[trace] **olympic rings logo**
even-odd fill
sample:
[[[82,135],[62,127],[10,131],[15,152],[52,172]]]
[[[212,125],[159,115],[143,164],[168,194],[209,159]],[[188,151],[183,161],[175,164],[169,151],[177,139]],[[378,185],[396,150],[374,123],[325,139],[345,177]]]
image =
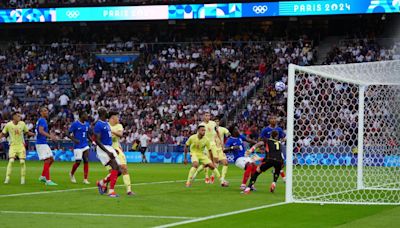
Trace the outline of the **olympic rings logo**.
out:
[[[76,18],[80,15],[79,11],[73,11],[69,10],[66,12],[66,16],[69,18]]]
[[[253,6],[252,10],[253,10],[254,13],[259,14],[264,14],[268,9],[267,5],[260,5],[258,6]]]

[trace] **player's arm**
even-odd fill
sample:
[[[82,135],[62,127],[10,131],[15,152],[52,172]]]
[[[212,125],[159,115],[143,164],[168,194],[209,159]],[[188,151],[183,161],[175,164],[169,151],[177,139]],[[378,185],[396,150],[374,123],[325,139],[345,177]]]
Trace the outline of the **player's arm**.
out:
[[[0,139],[4,137],[8,138],[6,137],[8,137],[8,133],[6,133],[0,132]]]
[[[26,134],[31,137],[35,136],[35,133],[31,132],[32,131],[27,131]]]
[[[70,139],[72,140],[70,141],[72,141],[76,144],[80,143],[79,142],[79,140],[75,138],[72,132],[68,132],[70,133],[66,136]]]
[[[214,163],[214,159],[213,154],[211,149],[208,149],[209,155],[210,158],[213,163]]]
[[[92,145],[93,145],[95,141],[94,138],[95,140],[94,132],[92,128],[88,127],[87,136],[88,140],[89,138],[88,142]]]
[[[225,146],[223,150],[225,152],[236,150],[240,149],[240,146],[228,146],[230,147]]]
[[[245,155],[248,156],[255,151],[255,150],[265,144],[263,143],[265,142],[261,141],[259,142],[258,142],[249,149],[247,150]]]
[[[75,127],[73,123],[69,129],[67,136],[72,141],[76,144],[80,143],[79,142],[79,140],[75,138],[73,133],[74,131],[74,129]]]
[[[4,137],[6,137],[7,138],[9,134],[8,133],[8,124],[7,124],[2,131],[1,133],[0,131],[0,139]]]
[[[221,139],[219,131],[217,126],[215,127],[216,135],[216,139],[220,141],[218,142],[221,142],[221,146],[223,150],[224,148],[224,139],[223,138]]]
[[[28,135],[29,136],[35,136],[35,133],[34,133],[30,131],[29,130],[26,124],[24,122],[23,129],[24,133]]]
[[[252,139],[248,137],[245,137],[243,140],[251,144],[257,144],[258,142],[257,141]]]
[[[112,131],[112,134],[116,136],[121,138],[122,136],[123,138],[123,130],[118,130],[116,131]]]
[[[40,134],[46,137],[51,139],[52,140],[57,140],[56,136],[53,135],[48,133],[45,131],[43,126],[39,126],[39,131],[38,129],[39,134]]]

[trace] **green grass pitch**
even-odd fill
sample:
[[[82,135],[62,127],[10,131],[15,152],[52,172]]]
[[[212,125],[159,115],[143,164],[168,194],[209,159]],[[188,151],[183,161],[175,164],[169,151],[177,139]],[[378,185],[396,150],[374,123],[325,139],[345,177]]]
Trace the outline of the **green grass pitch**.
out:
[[[52,179],[60,185],[53,187],[47,187],[37,181],[42,169],[42,162],[27,162],[27,185],[19,185],[19,163],[15,161],[10,185],[0,184],[0,227],[117,227],[121,226],[132,227],[152,227],[204,217],[283,202],[284,198],[284,184],[279,181],[276,193],[272,194],[267,191],[272,175],[268,172],[260,176],[257,186],[258,191],[248,195],[242,195],[238,189],[242,175],[242,171],[233,166],[229,166],[228,179],[231,187],[221,188],[218,184],[206,185],[202,180],[205,174],[199,174],[198,179],[191,188],[185,188],[184,183],[190,166],[175,164],[129,164],[133,185],[133,189],[137,195],[133,197],[129,197],[124,194],[125,190],[120,178],[116,190],[122,197],[115,199],[99,195],[95,186],[96,179],[102,178],[106,173],[105,169],[98,163],[91,163],[89,177],[91,185],[82,185],[82,166],[76,173],[77,184],[70,183],[68,173],[73,163],[56,162],[51,169]],[[187,224],[178,227],[336,227],[400,227],[400,207],[392,206],[315,205],[309,204],[286,204],[284,205]],[[1,183],[4,177],[7,163],[1,160],[0,165]],[[118,213],[122,217],[115,217]]]

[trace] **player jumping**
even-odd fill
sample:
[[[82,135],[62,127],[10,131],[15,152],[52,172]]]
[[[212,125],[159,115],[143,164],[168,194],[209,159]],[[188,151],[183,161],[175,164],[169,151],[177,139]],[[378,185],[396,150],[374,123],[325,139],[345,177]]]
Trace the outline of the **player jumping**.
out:
[[[84,163],[84,177],[83,184],[90,184],[88,180],[89,163],[89,153],[88,134],[90,127],[88,121],[88,116],[86,112],[82,111],[79,114],[79,120],[73,122],[69,129],[69,133],[68,137],[74,142],[74,152],[75,162],[70,173],[70,179],[72,183],[76,183],[76,180],[74,176],[75,172],[80,165],[82,159]]]
[[[104,179],[97,182],[98,189],[100,194],[104,194],[107,188],[107,184],[110,183],[110,187],[109,189],[108,196],[113,197],[119,197],[114,190],[115,185],[120,174],[120,163],[118,155],[114,148],[112,146],[112,134],[109,123],[107,121],[107,111],[103,106],[98,109],[99,120],[95,123],[94,132],[95,142],[97,146],[96,150],[98,158],[105,167],[109,165],[112,169],[109,175]]]
[[[187,155],[188,151],[188,147],[190,147],[190,151],[192,166],[189,172],[188,177],[186,184],[186,187],[190,187],[192,183],[193,177],[196,172],[198,168],[200,163],[204,165],[204,167],[209,167],[220,180],[222,187],[227,187],[228,183],[224,180],[220,179],[220,174],[214,163],[212,163],[213,156],[211,148],[210,142],[205,136],[206,129],[204,125],[199,125],[197,129],[197,134],[193,135],[187,140],[184,152],[184,164],[188,164]],[[203,153],[206,149],[211,157],[209,157]]]
[[[116,112],[110,112],[109,124],[110,124],[112,135],[112,146],[116,151],[118,155],[120,162],[121,169],[123,181],[127,191],[127,195],[130,196],[134,195],[134,192],[132,192],[131,187],[131,181],[129,173],[128,173],[126,156],[125,155],[120,144],[120,139],[123,135],[124,128],[123,128],[122,124],[119,123],[119,114]]]
[[[244,191],[245,195],[246,194],[250,193],[252,187],[255,183],[259,175],[267,170],[272,167],[274,167],[273,181],[270,187],[270,192],[274,192],[276,187],[276,183],[278,179],[280,174],[281,168],[283,165],[282,147],[280,142],[278,141],[279,135],[278,131],[272,131],[271,136],[271,138],[267,140],[266,149],[266,158],[263,159],[262,163],[258,166],[256,171],[252,176],[250,180],[250,182],[248,186]]]
[[[254,160],[248,155],[253,152],[254,152],[256,148],[261,146],[265,143],[261,142],[257,142],[253,140],[241,135],[237,127],[232,126],[228,128],[232,135],[228,139],[225,145],[225,151],[229,151],[233,152],[234,156],[235,165],[239,168],[245,171],[243,175],[242,183],[240,187],[241,190],[245,190],[247,182],[251,175],[253,173],[256,171],[256,167]],[[243,142],[243,141],[253,144],[256,144],[248,151],[247,155]],[[254,187],[253,185],[253,190],[255,190]]]
[[[4,183],[7,184],[9,183],[13,164],[17,156],[19,158],[21,167],[21,184],[25,184],[26,167],[25,162],[26,156],[26,152],[24,142],[24,135],[25,133],[30,136],[34,136],[35,134],[29,131],[26,124],[21,120],[21,116],[19,112],[14,112],[12,115],[12,121],[8,122],[5,126],[3,130],[0,134],[0,138],[4,137],[8,137],[10,147],[9,152],[9,161],[7,167],[6,173],[6,177]]]
[[[52,141],[57,139],[53,134],[49,134],[49,130],[47,122],[48,115],[49,111],[46,107],[41,107],[40,112],[41,118],[39,118],[36,124],[36,149],[40,160],[44,160],[44,164],[42,174],[39,178],[39,181],[43,182],[49,186],[56,186],[57,184],[50,179],[50,168],[54,161],[53,155],[51,150],[47,142],[47,138],[50,138]]]
[[[267,142],[267,140],[272,137],[271,136],[272,131],[277,131],[278,133],[278,140],[283,141],[287,140],[285,139],[286,136],[282,128],[277,125],[277,121],[275,116],[271,116],[269,119],[269,126],[265,127],[261,132],[260,137],[266,144]],[[286,179],[285,173],[282,166],[280,173],[281,176],[283,181],[284,181],[285,183]]]

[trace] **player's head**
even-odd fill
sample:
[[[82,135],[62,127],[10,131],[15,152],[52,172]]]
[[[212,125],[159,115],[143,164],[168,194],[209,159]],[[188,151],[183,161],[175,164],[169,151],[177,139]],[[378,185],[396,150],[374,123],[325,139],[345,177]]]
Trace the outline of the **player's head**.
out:
[[[277,121],[276,118],[276,116],[272,116],[274,115],[270,116],[269,121],[270,126],[275,126]]]
[[[107,117],[108,113],[106,108],[104,107],[99,107],[98,110],[98,114],[100,119],[104,120],[108,118]]]
[[[47,108],[48,107],[41,107],[39,111],[40,111],[40,113],[41,117],[46,118],[48,118],[48,114],[49,112]]]
[[[220,126],[220,122],[223,118],[224,116],[222,113],[221,115],[217,115],[214,120],[216,122],[217,126]]]
[[[21,113],[17,111],[16,111],[12,113],[12,120],[17,123],[21,120]]]
[[[204,114],[204,121],[207,122],[211,120],[211,115],[210,111],[205,111]]]
[[[271,132],[271,138],[277,140],[278,140],[279,136],[279,135],[278,131],[275,130]]]
[[[115,111],[111,111],[109,114],[109,121],[111,125],[114,125],[119,123],[119,113]]]
[[[88,115],[86,111],[79,111],[79,117],[80,121],[83,121],[84,122],[88,120]]]
[[[205,134],[205,126],[204,125],[200,125],[197,127],[197,131],[200,136],[204,136]]]
[[[228,129],[232,136],[234,137],[238,137],[240,134],[239,129],[234,125],[233,125],[228,128]]]

